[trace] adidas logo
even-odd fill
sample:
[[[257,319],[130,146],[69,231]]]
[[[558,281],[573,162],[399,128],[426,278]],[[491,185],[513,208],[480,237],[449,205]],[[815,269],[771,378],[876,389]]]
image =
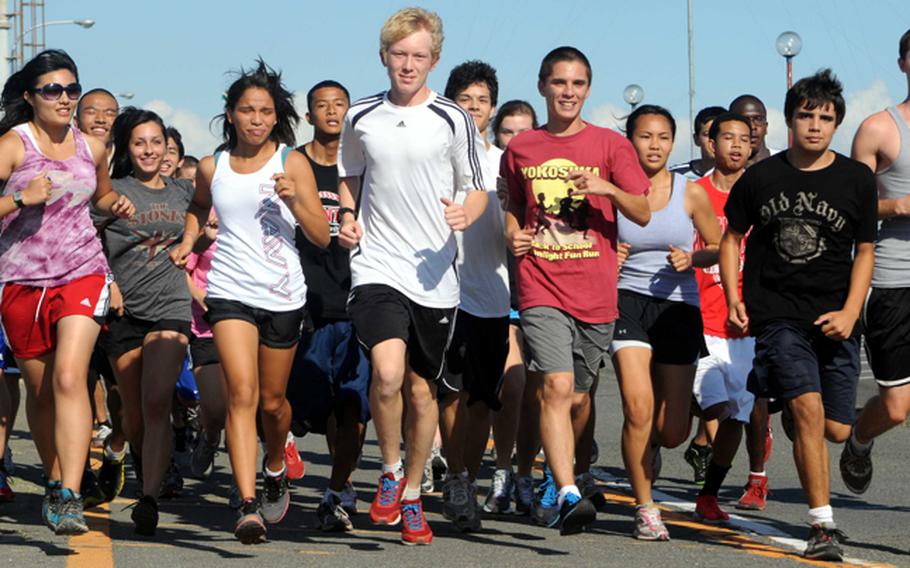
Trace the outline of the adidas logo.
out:
[[[397,125],[398,128],[402,128],[406,127],[406,125],[404,121],[402,119]]]
[[[92,305],[89,299],[86,297],[79,304],[90,308],[92,307]]]
[[[439,324],[447,324],[449,323],[449,319],[445,316],[443,316],[443,317],[440,321],[439,319]]]

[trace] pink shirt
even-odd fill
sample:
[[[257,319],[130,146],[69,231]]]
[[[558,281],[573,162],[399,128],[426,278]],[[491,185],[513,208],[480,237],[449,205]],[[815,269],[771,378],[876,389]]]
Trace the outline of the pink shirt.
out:
[[[52,287],[61,286],[87,275],[109,273],[109,268],[89,212],[91,201],[97,186],[95,162],[83,134],[73,127],[76,150],[74,155],[64,160],[52,160],[41,152],[27,122],[12,129],[20,137],[25,148],[24,162],[10,176],[3,191],[4,196],[25,188],[35,176],[44,170],[52,181],[51,196],[47,204],[27,206],[11,213],[0,222],[0,282],[40,287]]]
[[[217,244],[213,242],[206,250],[201,253],[192,253],[187,262],[186,269],[193,284],[200,289],[206,292],[207,286],[207,277],[208,273],[211,268],[212,261]],[[195,299],[192,303],[192,314],[191,331],[196,337],[203,338],[209,338],[213,337],[212,331],[210,326],[204,319],[204,311]]]

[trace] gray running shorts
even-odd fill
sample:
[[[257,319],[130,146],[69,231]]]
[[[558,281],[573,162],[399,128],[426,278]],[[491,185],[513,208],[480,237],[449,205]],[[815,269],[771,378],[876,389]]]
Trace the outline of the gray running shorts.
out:
[[[614,322],[594,324],[581,321],[558,309],[545,306],[539,306],[521,310],[521,327],[527,347],[528,357],[527,367],[529,371],[547,373],[574,372],[575,392],[589,392],[608,356],[608,347],[612,339]]]

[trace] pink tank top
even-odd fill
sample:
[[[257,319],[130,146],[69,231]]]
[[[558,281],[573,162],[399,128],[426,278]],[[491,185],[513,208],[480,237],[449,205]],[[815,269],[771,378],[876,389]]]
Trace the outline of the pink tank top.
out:
[[[207,277],[210,270],[217,243],[217,241],[211,244],[207,249],[200,253],[192,253],[189,258],[187,263],[186,268],[194,285],[204,291],[207,291]],[[203,338],[212,338],[213,334],[210,326],[204,319],[205,312],[194,299],[192,303],[192,314],[191,331],[196,337]]]
[[[110,272],[89,213],[91,202],[97,184],[95,163],[87,142],[79,130],[72,127],[76,148],[75,154],[66,160],[52,160],[41,152],[27,123],[16,126],[13,130],[19,135],[25,147],[25,156],[22,164],[10,176],[3,191],[3,196],[24,189],[37,174],[44,170],[52,181],[51,197],[46,204],[27,206],[4,217],[0,223],[0,282],[40,287],[60,286],[85,276]]]

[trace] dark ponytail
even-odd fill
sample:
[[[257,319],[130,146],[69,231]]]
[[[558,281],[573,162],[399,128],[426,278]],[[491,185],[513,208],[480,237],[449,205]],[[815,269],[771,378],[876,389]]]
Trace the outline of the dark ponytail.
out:
[[[0,123],[0,137],[14,127],[32,120],[34,116],[34,111],[32,107],[24,98],[24,93],[37,87],[38,78],[45,74],[62,69],[69,70],[75,77],[78,83],[78,71],[75,63],[69,55],[64,51],[56,49],[50,49],[41,52],[32,59],[21,69],[10,76],[3,88],[0,98],[0,109],[4,113]]]

